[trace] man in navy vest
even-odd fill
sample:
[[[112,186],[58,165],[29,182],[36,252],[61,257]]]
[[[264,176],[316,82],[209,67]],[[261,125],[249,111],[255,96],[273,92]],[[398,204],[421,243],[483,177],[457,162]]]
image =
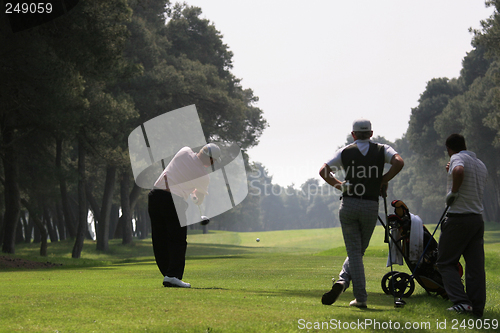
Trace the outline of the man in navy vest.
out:
[[[338,281],[334,282],[332,289],[323,295],[322,304],[331,305],[336,301],[340,294],[344,292],[352,281],[354,298],[350,305],[360,308],[367,308],[367,298],[366,285],[363,261],[363,256],[370,240],[378,219],[378,201],[379,195],[385,195],[388,183],[404,167],[404,161],[396,151],[388,145],[375,143],[370,140],[373,134],[370,121],[365,119],[359,119],[354,121],[351,134],[355,142],[338,150],[331,159],[320,168],[320,176],[330,185],[342,191],[342,201],[339,211],[339,217],[347,253],[347,257],[340,272]],[[335,173],[342,170],[345,175],[345,180],[340,182]],[[384,166],[387,163],[391,165],[390,169],[384,174]]]

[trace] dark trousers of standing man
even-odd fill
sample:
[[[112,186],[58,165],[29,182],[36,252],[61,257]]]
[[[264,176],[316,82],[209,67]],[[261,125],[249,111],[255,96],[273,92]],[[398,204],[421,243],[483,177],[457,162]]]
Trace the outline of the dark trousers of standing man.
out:
[[[163,276],[175,277],[182,280],[185,264],[185,257],[187,245],[187,226],[181,227],[179,218],[185,219],[187,204],[183,199],[167,191],[155,189],[150,192],[148,196],[148,210],[151,220],[153,249],[157,265]],[[174,199],[179,208],[184,208],[178,215]]]
[[[481,317],[485,306],[486,298],[485,264],[484,245],[484,223],[481,215],[471,214],[449,214],[442,225],[438,251],[437,266],[442,276],[444,286],[449,298],[455,305],[465,303],[472,306],[474,314]],[[457,266],[462,254],[466,263],[465,271],[466,292],[464,289]]]

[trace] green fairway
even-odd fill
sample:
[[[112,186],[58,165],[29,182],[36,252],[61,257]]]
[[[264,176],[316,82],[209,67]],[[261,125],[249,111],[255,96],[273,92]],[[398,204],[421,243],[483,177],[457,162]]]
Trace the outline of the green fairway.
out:
[[[243,233],[229,232],[191,233],[188,237],[188,253],[184,280],[192,284],[192,289],[163,288],[161,275],[157,268],[152,255],[151,240],[135,240],[134,244],[125,246],[117,239],[110,242],[110,253],[97,253],[93,242],[86,241],[81,259],[70,259],[72,242],[49,243],[48,258],[37,257],[38,244],[18,245],[16,257],[62,264],[62,266],[45,269],[1,269],[0,274],[0,332],[268,332],[387,331],[398,331],[433,332],[474,332],[479,325],[491,327],[485,332],[497,332],[500,316],[500,225],[488,225],[485,239],[488,298],[483,320],[477,321],[473,317],[450,314],[445,309],[452,304],[439,297],[430,296],[418,285],[404,308],[394,309],[392,296],[385,295],[380,286],[382,276],[386,273],[387,245],[383,243],[383,228],[377,227],[365,259],[369,308],[365,310],[350,308],[348,304],[353,299],[352,289],[348,289],[333,306],[323,306],[320,301],[322,294],[330,289],[332,276],[337,276],[346,255],[340,228]],[[396,270],[408,272],[407,266],[395,266]]]

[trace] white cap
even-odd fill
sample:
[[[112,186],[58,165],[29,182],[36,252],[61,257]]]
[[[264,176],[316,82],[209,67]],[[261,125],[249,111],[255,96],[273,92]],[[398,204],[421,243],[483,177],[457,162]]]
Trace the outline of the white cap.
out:
[[[219,162],[221,161],[221,151],[219,147],[216,144],[212,143],[208,143],[210,144],[206,144],[202,149],[203,153],[210,157]]]
[[[371,123],[370,121],[366,119],[361,118],[356,120],[353,123],[352,131],[355,132],[367,132],[372,130],[371,127]]]

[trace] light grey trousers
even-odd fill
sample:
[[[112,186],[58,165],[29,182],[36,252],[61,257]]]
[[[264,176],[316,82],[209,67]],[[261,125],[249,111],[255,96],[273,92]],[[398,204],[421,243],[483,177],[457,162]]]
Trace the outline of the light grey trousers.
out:
[[[455,216],[447,217],[443,222],[441,228],[441,234],[439,240],[437,265],[438,269],[442,276],[444,286],[450,300],[455,304],[465,303],[471,305],[475,314],[482,316],[486,300],[485,262],[484,247],[484,223],[481,215],[471,215],[467,216]],[[457,266],[462,254],[466,263],[465,272],[466,290],[465,292]]]
[[[347,257],[340,272],[338,281],[343,281],[347,289],[351,281],[352,283],[354,296],[358,302],[366,302],[367,298],[365,274],[363,260],[363,256],[368,246],[375,227],[377,222],[378,214],[378,202],[349,197],[343,197],[339,212],[339,217],[347,253]]]

